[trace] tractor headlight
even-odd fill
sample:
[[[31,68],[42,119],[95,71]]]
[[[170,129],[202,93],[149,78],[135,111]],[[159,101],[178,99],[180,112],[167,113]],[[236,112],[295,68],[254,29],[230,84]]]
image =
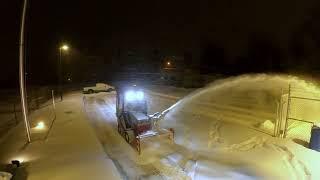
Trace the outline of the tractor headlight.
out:
[[[138,99],[140,101],[144,99],[144,93],[141,91],[140,91],[136,92],[137,101]]]
[[[125,99],[128,101],[142,101],[144,98],[144,93],[141,91],[127,91],[125,94]]]

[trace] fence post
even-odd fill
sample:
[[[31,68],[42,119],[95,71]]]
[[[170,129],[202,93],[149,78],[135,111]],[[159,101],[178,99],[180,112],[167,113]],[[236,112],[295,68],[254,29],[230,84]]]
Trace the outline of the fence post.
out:
[[[52,90],[51,92],[52,98],[52,102],[54,110],[55,108],[55,103],[54,90]]]
[[[13,104],[14,115],[16,126],[18,123],[16,111],[16,106],[14,102]]]
[[[40,91],[35,91],[35,97],[36,103],[35,101],[36,105],[36,109],[39,109],[40,107],[39,102],[39,98],[41,98],[41,94],[40,95],[39,92]],[[41,93],[41,90],[40,92]]]
[[[278,132],[279,128],[278,129],[279,123],[279,122],[281,119],[281,117],[279,115],[281,100],[280,99],[280,103],[278,102],[276,102],[276,120],[274,128],[274,137],[277,137],[278,136]]]
[[[275,137],[282,137],[281,128],[282,128],[283,118],[282,119],[283,115],[283,98],[284,92],[282,88],[281,89],[281,94],[279,102],[277,102],[277,111],[276,118],[275,131],[274,130]]]
[[[289,85],[288,98],[287,103],[287,107],[286,118],[285,127],[284,131],[283,138],[286,138],[287,134],[288,122],[289,117],[287,116],[290,116],[290,96],[291,92],[290,94],[291,88],[290,83]]]

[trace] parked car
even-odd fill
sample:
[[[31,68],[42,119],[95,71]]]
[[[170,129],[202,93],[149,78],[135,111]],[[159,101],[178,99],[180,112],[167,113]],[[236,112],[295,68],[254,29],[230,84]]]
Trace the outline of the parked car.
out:
[[[115,90],[116,89],[112,86],[104,83],[98,83],[94,86],[86,87],[83,88],[83,93],[85,94],[89,94],[101,92],[110,92]]]

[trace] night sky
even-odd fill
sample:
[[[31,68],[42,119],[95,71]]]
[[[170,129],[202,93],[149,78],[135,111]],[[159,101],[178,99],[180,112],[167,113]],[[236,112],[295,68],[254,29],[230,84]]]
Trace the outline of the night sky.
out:
[[[87,1],[77,0],[32,1],[28,5],[26,32],[27,71],[29,76],[38,77],[52,81],[55,77],[59,43],[64,42],[68,43],[74,51],[92,55],[103,55],[108,61],[114,48],[123,47],[139,48],[144,47],[164,48],[179,52],[202,48],[207,43],[224,48],[225,60],[233,64],[237,57],[246,56],[250,50],[248,43],[252,37],[260,37],[268,40],[270,44],[281,51],[282,57],[288,59],[289,49],[292,37],[301,30],[320,8],[316,0],[265,0],[261,1],[251,0],[230,0],[220,1],[216,0],[200,1],[172,1],[167,0],[157,1],[144,0],[134,1],[117,1],[113,0],[101,1],[93,0]],[[18,74],[18,46],[20,17],[22,1],[14,0],[3,0],[0,9],[2,23],[0,32],[1,46],[1,74],[0,78],[1,84],[6,83],[15,84]]]

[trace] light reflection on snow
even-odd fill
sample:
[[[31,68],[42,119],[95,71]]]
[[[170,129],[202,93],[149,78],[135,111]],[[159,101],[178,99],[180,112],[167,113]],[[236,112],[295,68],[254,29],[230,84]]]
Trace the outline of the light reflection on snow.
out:
[[[17,156],[12,158],[7,162],[10,163],[12,162],[10,161],[17,160],[21,163],[29,162],[28,161],[28,159],[26,155],[22,156],[21,154],[20,156]]]
[[[41,121],[37,123],[37,126],[33,127],[38,130],[42,130],[46,128],[44,127],[46,127],[44,122],[42,121]]]

